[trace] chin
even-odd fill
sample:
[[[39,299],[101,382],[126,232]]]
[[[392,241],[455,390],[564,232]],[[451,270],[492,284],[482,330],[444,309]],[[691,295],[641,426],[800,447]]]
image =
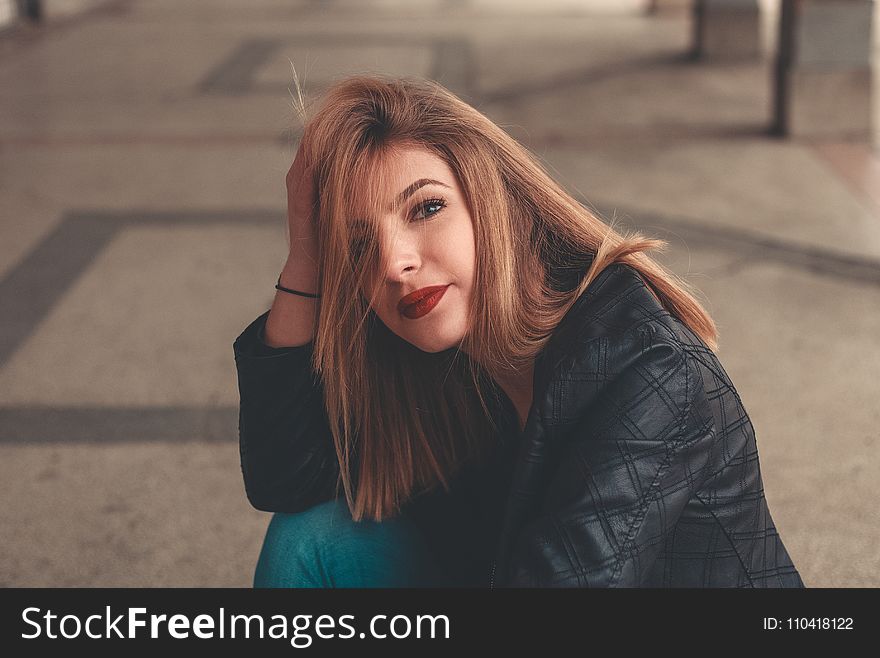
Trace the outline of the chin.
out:
[[[435,354],[459,347],[465,335],[466,323],[463,318],[453,318],[445,317],[433,327],[426,325],[418,328],[406,325],[408,321],[395,319],[394,324],[382,323],[391,331],[401,339],[411,344],[422,352]]]
[[[413,337],[409,342],[424,352],[431,353],[437,353],[453,349],[459,346],[464,336],[460,331],[452,330],[447,330],[438,333],[432,336]]]

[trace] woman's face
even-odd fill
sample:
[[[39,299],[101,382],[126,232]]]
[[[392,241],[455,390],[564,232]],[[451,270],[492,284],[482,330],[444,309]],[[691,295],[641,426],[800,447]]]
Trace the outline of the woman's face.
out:
[[[433,353],[456,347],[467,331],[467,311],[472,289],[475,261],[475,248],[472,218],[455,175],[444,161],[429,151],[421,148],[409,147],[394,151],[388,163],[390,186],[381,192],[386,210],[379,223],[380,264],[377,277],[368,284],[378,287],[372,308],[389,330],[423,351]],[[405,305],[411,293],[433,287],[443,291],[416,305]]]

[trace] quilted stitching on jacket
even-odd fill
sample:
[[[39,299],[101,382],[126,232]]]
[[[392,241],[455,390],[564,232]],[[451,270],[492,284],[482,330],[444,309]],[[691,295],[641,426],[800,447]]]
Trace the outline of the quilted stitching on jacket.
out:
[[[499,548],[508,578],[499,577],[499,585],[539,587],[804,587],[776,530],[764,497],[754,433],[736,390],[716,357],[694,333],[659,306],[636,271],[619,263],[604,270],[563,320],[541,361],[548,370],[543,374],[542,431],[528,438],[541,445],[525,445],[512,496],[519,499]],[[534,491],[540,491],[540,505],[523,501]]]

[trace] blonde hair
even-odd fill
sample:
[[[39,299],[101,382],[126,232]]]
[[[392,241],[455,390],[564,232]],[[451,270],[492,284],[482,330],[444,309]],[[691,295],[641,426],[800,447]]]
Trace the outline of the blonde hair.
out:
[[[312,118],[307,120],[305,104],[298,108],[307,124],[300,145],[313,165],[318,200],[313,218],[318,234],[320,298],[312,366],[322,378],[326,410],[340,466],[340,480],[354,520],[393,517],[413,495],[441,484],[448,489],[448,478],[466,462],[483,459],[500,437],[484,397],[498,373],[518,372],[533,362],[567,311],[601,271],[611,263],[622,262],[636,268],[660,303],[715,350],[717,327],[684,282],[643,252],[666,247],[666,241],[617,232],[564,191],[546,172],[535,156],[480,112],[434,81],[378,75],[356,75],[337,82],[326,91]],[[440,157],[455,174],[471,214],[477,249],[467,334],[457,348],[426,354],[387,329],[372,310],[367,276],[377,267],[378,247],[374,238],[358,249],[350,221],[354,217],[373,221],[381,215],[385,201],[383,165],[398,147],[419,146]],[[559,285],[558,272],[577,274],[575,287]]]

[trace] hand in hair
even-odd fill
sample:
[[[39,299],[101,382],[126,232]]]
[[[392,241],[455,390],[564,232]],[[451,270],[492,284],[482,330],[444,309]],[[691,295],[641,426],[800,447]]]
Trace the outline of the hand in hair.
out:
[[[288,200],[288,221],[290,240],[290,251],[279,280],[282,286],[303,292],[314,293],[318,292],[319,257],[316,224],[317,207],[316,200],[316,184],[313,169],[310,144],[307,129],[301,139],[295,159],[286,176]],[[279,291],[276,295],[266,321],[264,342],[271,347],[286,347],[301,346],[313,340],[315,335],[317,318],[317,299]]]
[[[317,272],[317,237],[316,222],[317,206],[316,183],[314,172],[314,165],[310,156],[311,146],[308,125],[302,135],[295,158],[286,176],[286,181],[288,204],[288,222],[290,241],[290,253],[288,259],[288,266],[295,264],[298,271],[303,272],[303,260],[312,262],[315,272]]]

